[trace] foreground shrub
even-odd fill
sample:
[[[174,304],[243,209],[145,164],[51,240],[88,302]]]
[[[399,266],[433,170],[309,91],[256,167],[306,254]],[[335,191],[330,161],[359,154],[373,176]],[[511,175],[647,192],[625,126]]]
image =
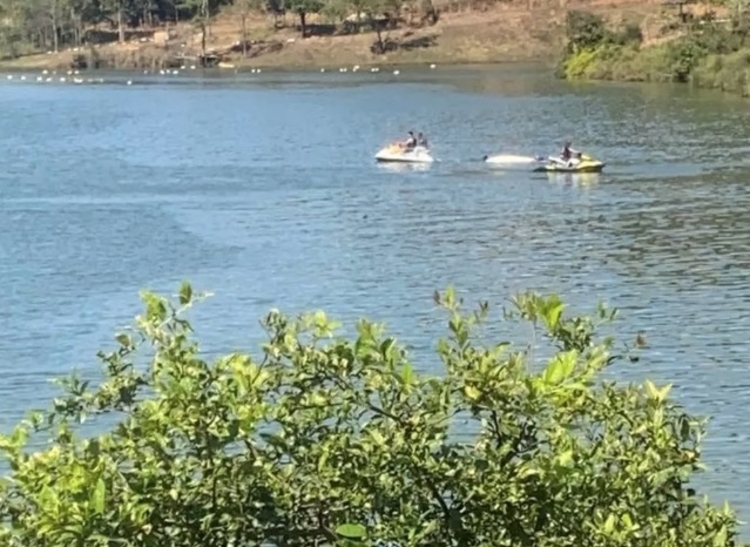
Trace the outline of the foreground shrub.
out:
[[[64,382],[67,392],[48,413],[37,413],[0,442],[13,470],[0,493],[0,511],[4,519],[0,541],[7,546],[214,546],[364,544],[386,539],[404,546],[567,546],[718,547],[735,544],[736,520],[729,508],[717,509],[700,500],[687,482],[699,466],[703,422],[686,413],[668,398],[669,386],[619,385],[600,377],[603,370],[626,356],[615,355],[611,340],[597,338],[596,325],[615,316],[602,307],[596,319],[568,317],[559,298],[528,294],[517,297],[505,321],[530,324],[530,345],[479,344],[475,334],[489,313],[485,303],[472,314],[463,313],[451,290],[435,298],[448,312],[448,337],[438,342],[437,353],[445,369],[440,377],[421,375],[403,348],[378,325],[360,321],[355,340],[333,338],[335,325],[321,312],[293,320],[273,310],[263,322],[269,336],[259,360],[236,352],[207,363],[202,357],[181,312],[193,302],[192,289],[184,285],[177,304],[149,293],[134,332],[118,335],[119,348],[103,357],[107,377],[96,389],[74,377]],[[106,416],[107,432],[86,440],[74,432],[75,423]],[[33,432],[49,435],[49,446],[29,455],[22,449]]]

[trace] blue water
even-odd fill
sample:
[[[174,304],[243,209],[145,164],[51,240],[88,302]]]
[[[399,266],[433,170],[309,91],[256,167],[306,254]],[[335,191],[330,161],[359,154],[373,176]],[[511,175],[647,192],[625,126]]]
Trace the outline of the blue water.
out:
[[[602,299],[623,310],[619,331],[628,337],[643,329],[650,343],[644,359],[614,371],[620,379],[675,382],[674,394],[694,413],[713,416],[705,453],[711,472],[703,481],[714,500],[729,499],[744,516],[750,514],[750,440],[743,427],[743,410],[750,402],[748,354],[750,235],[749,155],[750,111],[740,99],[678,87],[623,85],[568,85],[531,69],[486,67],[403,71],[399,77],[386,74],[273,74],[201,78],[105,75],[103,84],[78,85],[1,79],[0,155],[3,167],[0,174],[0,354],[5,380],[0,387],[0,426],[7,428],[28,408],[47,404],[55,392],[48,380],[75,367],[90,375],[98,368],[94,352],[112,346],[112,335],[139,311],[138,290],[145,287],[172,293],[182,278],[216,294],[194,313],[198,333],[208,351],[255,350],[260,332],[256,321],[272,306],[291,312],[321,307],[350,325],[359,315],[385,321],[414,352],[423,371],[437,372],[428,354],[445,325],[431,298],[433,291],[454,283],[469,302],[484,299],[499,307],[518,289],[558,291],[578,310],[587,311]],[[605,175],[583,179],[497,172],[479,161],[487,153],[549,154],[566,138],[609,163]],[[382,145],[412,129],[426,131],[441,162],[422,170],[397,170],[377,165],[372,156]]]

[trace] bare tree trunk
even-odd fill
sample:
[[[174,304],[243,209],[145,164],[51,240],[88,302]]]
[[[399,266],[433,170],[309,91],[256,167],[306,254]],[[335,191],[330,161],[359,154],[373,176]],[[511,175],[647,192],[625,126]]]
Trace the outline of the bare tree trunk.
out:
[[[53,49],[56,54],[59,48],[58,21],[57,12],[58,5],[57,4],[57,0],[54,0],[52,4],[51,17],[51,21],[53,40]]]
[[[247,57],[247,37],[246,24],[247,14],[243,13],[241,17],[242,31],[242,45],[243,57]]]
[[[125,31],[123,23],[123,9],[122,2],[118,2],[117,18],[118,28],[118,36],[120,44],[125,42]]]
[[[306,12],[300,10],[299,15],[300,19],[301,35],[304,39],[307,35],[306,16]]]
[[[206,67],[206,53],[207,31],[207,22],[208,0],[202,0],[201,7],[200,19],[201,35],[201,62],[202,66]]]
[[[201,16],[202,38],[202,52],[205,59],[206,53],[206,47],[207,37],[210,37],[210,30],[209,7],[208,0],[202,0],[201,5]]]

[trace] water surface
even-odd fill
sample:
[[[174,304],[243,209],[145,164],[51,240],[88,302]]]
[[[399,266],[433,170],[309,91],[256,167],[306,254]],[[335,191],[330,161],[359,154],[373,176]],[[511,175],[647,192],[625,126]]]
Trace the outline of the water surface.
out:
[[[742,428],[743,410],[750,402],[746,330],[749,324],[750,196],[748,192],[750,113],[746,103],[732,97],[666,86],[564,84],[531,69],[486,67],[352,74],[327,73],[160,77],[106,74],[102,85],[75,85],[2,79],[0,145],[4,168],[0,173],[0,352],[5,380],[0,388],[0,425],[7,428],[28,407],[44,404],[54,393],[47,380],[73,368],[96,371],[95,350],[110,344],[111,334],[139,311],[137,292],[143,287],[172,292],[182,278],[217,294],[196,312],[198,330],[208,350],[254,349],[258,338],[257,320],[272,306],[293,312],[320,307],[349,322],[362,315],[385,321],[414,351],[421,367],[429,372],[434,362],[426,357],[444,324],[431,299],[434,290],[454,283],[470,302],[484,298],[499,306],[517,289],[558,291],[578,310],[588,310],[600,299],[622,308],[622,333],[645,331],[651,346],[645,359],[615,371],[621,379],[675,382],[675,394],[692,412],[713,416],[705,453],[712,471],[704,483],[715,499],[729,498],[745,517],[750,513],[750,440]],[[605,175],[587,180],[497,172],[479,161],[486,152],[552,153],[566,136],[609,164]],[[397,170],[375,165],[372,154],[383,144],[413,128],[426,131],[441,162],[425,170]]]

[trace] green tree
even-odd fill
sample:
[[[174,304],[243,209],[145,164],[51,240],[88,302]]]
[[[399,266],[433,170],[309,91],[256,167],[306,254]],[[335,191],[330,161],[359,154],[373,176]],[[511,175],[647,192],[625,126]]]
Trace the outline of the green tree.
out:
[[[575,54],[580,50],[594,48],[603,42],[608,37],[608,31],[602,17],[591,12],[579,10],[569,10],[566,15],[566,33],[568,41],[567,49],[569,54]]]
[[[243,56],[247,56],[247,43],[248,39],[247,32],[247,18],[254,12],[262,12],[266,2],[262,0],[235,0],[234,5],[239,15],[240,21],[240,30],[242,45]]]
[[[699,499],[687,482],[700,467],[700,443],[705,424],[668,399],[669,386],[620,385],[599,376],[630,353],[615,354],[612,340],[598,338],[595,328],[615,314],[601,307],[595,319],[567,315],[559,298],[520,294],[504,317],[512,329],[519,320],[529,325],[533,343],[479,345],[475,335],[489,317],[486,303],[466,314],[451,289],[435,298],[448,314],[448,338],[438,341],[437,352],[445,373],[434,377],[420,374],[404,348],[379,325],[360,320],[354,341],[336,337],[336,325],[322,311],[292,319],[274,310],[262,321],[268,335],[260,360],[238,352],[207,362],[183,314],[198,297],[186,283],[174,300],[144,292],[145,312],[137,318],[134,330],[117,335],[118,349],[102,355],[106,378],[96,386],[73,375],[62,382],[65,391],[50,411],[34,413],[0,442],[12,470],[0,489],[0,543],[9,547],[134,546],[138,547],[368,545],[377,540],[394,541],[403,546],[722,547],[736,545],[736,518],[728,507],[718,509]],[[75,425],[85,420],[101,420],[106,432],[84,438]],[[34,454],[25,449],[31,437],[48,443]]]
[[[319,13],[325,4],[322,0],[289,0],[287,9],[297,14],[300,21],[301,35],[304,39],[307,35],[307,15],[313,13]]]

